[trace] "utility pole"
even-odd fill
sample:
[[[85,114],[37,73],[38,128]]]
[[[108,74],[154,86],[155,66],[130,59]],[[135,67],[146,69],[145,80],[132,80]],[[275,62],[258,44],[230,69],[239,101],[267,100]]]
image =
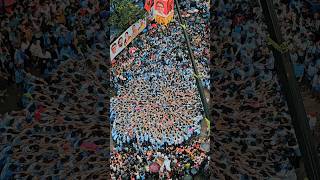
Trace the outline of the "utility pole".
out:
[[[316,149],[312,138],[307,116],[305,110],[302,97],[300,93],[293,69],[293,66],[291,62],[290,57],[285,44],[283,44],[284,41],[281,33],[277,17],[276,18],[275,8],[272,0],[260,0],[261,5],[263,10],[265,21],[268,27],[268,31],[270,35],[270,39],[269,40],[273,46],[273,53],[274,53],[276,69],[281,82],[285,86],[283,86],[287,101],[288,106],[292,119],[293,126],[295,130],[295,132],[303,158],[307,175],[310,180],[320,180],[320,167]]]

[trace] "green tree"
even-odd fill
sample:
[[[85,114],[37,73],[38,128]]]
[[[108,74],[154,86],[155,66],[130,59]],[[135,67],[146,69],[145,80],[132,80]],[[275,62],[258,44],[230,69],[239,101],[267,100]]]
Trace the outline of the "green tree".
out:
[[[147,12],[143,9],[142,9],[133,3],[129,0],[111,0],[111,7],[113,8],[113,12],[111,12],[111,15],[109,19],[109,23],[112,28],[115,28],[121,30],[119,31],[123,31],[125,30],[131,25],[139,19],[144,17],[146,13]]]

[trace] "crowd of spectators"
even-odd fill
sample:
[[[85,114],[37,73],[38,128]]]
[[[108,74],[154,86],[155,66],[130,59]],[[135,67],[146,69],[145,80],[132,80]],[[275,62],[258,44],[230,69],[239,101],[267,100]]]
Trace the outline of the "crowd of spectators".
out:
[[[218,179],[265,179],[269,178],[290,179],[296,179],[295,168],[298,168],[300,152],[284,95],[274,67],[274,57],[266,41],[267,37],[267,28],[263,20],[262,9],[257,1],[222,0],[212,5],[211,20],[211,63],[212,91],[211,98],[213,103],[212,112],[213,119],[217,122],[212,127],[211,135],[212,140],[211,147],[213,151],[210,166],[211,177]]]
[[[0,43],[1,71],[11,81],[18,84],[24,93],[21,102],[23,110],[9,112],[0,116],[0,179],[32,179],[36,177],[41,177],[45,179],[66,179],[71,177],[79,179],[109,179],[108,163],[110,138],[108,139],[110,131],[108,122],[109,110],[107,102],[109,101],[109,87],[110,81],[108,57],[109,48],[107,19],[109,7],[108,1],[102,0],[82,0],[78,1],[70,0],[66,1],[56,0],[49,1],[41,0],[30,0],[26,1],[19,1],[12,7],[13,11],[1,16]]]
[[[34,74],[37,69],[42,76],[48,77],[61,62],[71,58],[75,58],[82,56],[90,50],[100,49],[103,52],[107,52],[107,47],[105,41],[107,40],[106,19],[108,14],[107,1],[103,0],[64,1],[56,0],[51,1],[45,0],[39,0],[35,1],[32,0],[28,1],[17,1],[13,7],[14,11],[5,14],[1,16],[0,23],[1,27],[0,34],[0,66],[2,74],[7,74],[10,81],[19,84],[23,83],[26,71]]]
[[[296,76],[301,83],[308,86],[315,93],[319,101],[320,85],[320,19],[319,12],[312,12],[307,2],[303,0],[297,0],[287,1],[275,0],[274,3],[276,9],[275,10],[280,23],[281,28],[281,32],[285,40],[289,44],[288,48],[290,55],[292,63],[293,63]]]
[[[92,178],[107,179],[109,174],[108,168],[110,139],[108,139],[110,131],[108,120],[108,106],[104,102],[109,100],[107,93],[107,86],[104,82],[109,81],[107,71],[102,73],[102,79],[98,80],[94,71],[100,67],[106,66],[101,56],[92,57],[88,60],[69,60],[57,69],[57,72],[53,74],[48,83],[42,79],[27,74],[29,81],[29,85],[35,90],[29,94],[34,100],[22,111],[14,111],[6,114],[1,117],[0,131],[2,136],[0,140],[1,148],[1,155],[0,159],[2,168],[1,179],[13,178],[14,179],[25,179],[38,176],[46,178],[64,179],[70,177],[90,179]]]
[[[305,0],[300,0],[284,1],[276,0],[274,3],[281,28],[281,32],[283,35],[285,40],[289,45],[289,49],[291,60],[294,66],[296,76],[299,81],[301,86],[305,86],[311,90],[307,95],[311,92],[311,97],[316,100],[317,104],[320,103],[320,21],[319,2],[311,3]],[[310,118],[310,128],[315,134],[315,141],[318,152],[320,155],[320,142],[316,135],[318,128],[313,128],[319,126],[320,122],[317,118],[319,115],[318,107],[314,107],[316,108],[311,110]],[[311,7],[312,4],[318,7]]]

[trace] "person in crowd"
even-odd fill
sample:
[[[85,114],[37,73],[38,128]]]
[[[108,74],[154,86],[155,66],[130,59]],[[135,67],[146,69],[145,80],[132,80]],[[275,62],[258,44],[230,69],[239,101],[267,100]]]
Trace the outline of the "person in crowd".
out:
[[[294,159],[298,159],[301,155],[293,129],[291,119],[285,99],[280,86],[274,64],[273,54],[267,43],[267,30],[264,23],[262,11],[258,1],[232,1],[222,0],[211,5],[211,21],[213,29],[211,29],[212,63],[211,73],[212,81],[211,98],[213,102],[220,102],[213,104],[212,115],[216,122],[212,128],[214,132],[212,135],[215,140],[211,147],[214,151],[210,161],[210,171],[212,179],[243,179],[280,178],[296,179],[295,169],[296,165]],[[290,48],[291,60],[298,64],[295,75],[299,78],[306,72],[303,66],[303,53],[299,52],[297,48]],[[287,28],[290,24],[284,25],[280,26]],[[310,76],[314,73],[310,68]],[[283,11],[283,15],[288,13]],[[280,21],[283,16],[279,16]]]
[[[287,4],[278,0],[274,2],[277,9],[278,15],[282,29],[282,34],[284,35],[285,41],[289,44],[291,61],[294,65],[297,78],[301,81],[301,84],[309,86],[312,91],[317,94],[319,93],[318,88],[314,88],[314,80],[320,67],[318,66],[319,52],[319,38],[317,38],[317,30],[319,30],[319,22],[320,24],[318,13],[310,10],[308,5],[306,1],[292,1]]]
[[[6,73],[10,81],[16,84],[23,94],[20,103],[22,111],[13,111],[0,116],[0,133],[4,136],[0,140],[0,179],[28,179],[36,176],[46,178],[67,178],[71,176],[86,179],[108,177],[109,173],[105,166],[108,157],[109,139],[105,138],[110,130],[107,121],[107,107],[103,104],[108,99],[107,95],[109,78],[108,66],[105,54],[106,49],[98,49],[96,44],[103,42],[105,48],[109,46],[105,33],[108,29],[107,24],[100,20],[100,12],[110,9],[107,1],[101,0],[62,1],[58,0],[33,0],[29,1],[17,1],[13,6],[13,13],[0,17],[0,65],[1,73]],[[91,27],[96,26],[101,29],[94,29],[93,33],[99,30],[99,41],[93,41],[90,36],[86,36],[85,32],[82,27]],[[96,69],[91,71],[86,65],[86,60],[90,61],[97,68],[105,68],[99,72],[100,82],[95,77]],[[92,83],[81,92],[78,85],[82,82],[95,82],[95,87]],[[80,10],[86,11],[85,18],[81,16]],[[96,111],[93,107],[103,107]],[[101,128],[103,124],[107,124],[107,128]],[[96,104],[99,98],[100,105]],[[95,152],[93,147],[97,147]],[[94,173],[90,172],[95,169]]]

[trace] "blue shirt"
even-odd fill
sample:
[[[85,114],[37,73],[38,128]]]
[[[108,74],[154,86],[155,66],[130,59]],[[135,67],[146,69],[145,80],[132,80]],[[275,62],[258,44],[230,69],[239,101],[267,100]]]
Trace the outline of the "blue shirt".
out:
[[[73,37],[73,32],[69,32],[71,31],[67,32],[65,40],[67,44],[70,44],[68,45],[72,44],[73,39],[74,35]]]
[[[65,37],[61,36],[60,36],[58,40],[59,47],[62,47],[66,42]]]
[[[100,18],[103,19],[108,17],[109,13],[108,11],[104,10],[105,11],[101,11],[100,14]]]
[[[16,70],[15,73],[15,77],[16,83],[22,83],[24,78],[23,76],[23,72],[20,70]]]
[[[62,57],[65,56],[67,56],[69,58],[74,56],[74,53],[72,49],[68,46],[69,47],[64,47],[60,50],[62,51],[60,52]]]
[[[88,3],[87,0],[81,0],[80,2],[80,6],[83,8],[88,7]]]
[[[303,76],[304,74],[304,65],[302,64],[294,64],[294,66],[295,76],[298,77],[298,78]]]
[[[43,36],[44,46],[48,48],[49,47],[50,47],[51,42],[50,41],[48,33],[45,33]]]
[[[68,19],[70,24],[73,25],[75,24],[76,18],[74,15],[70,15],[66,18]]]
[[[310,64],[308,67],[308,76],[312,77],[316,74],[317,70],[318,69],[314,66]]]
[[[15,53],[15,63],[19,64],[23,64],[25,56],[23,52],[19,49],[20,50],[16,50]]]

